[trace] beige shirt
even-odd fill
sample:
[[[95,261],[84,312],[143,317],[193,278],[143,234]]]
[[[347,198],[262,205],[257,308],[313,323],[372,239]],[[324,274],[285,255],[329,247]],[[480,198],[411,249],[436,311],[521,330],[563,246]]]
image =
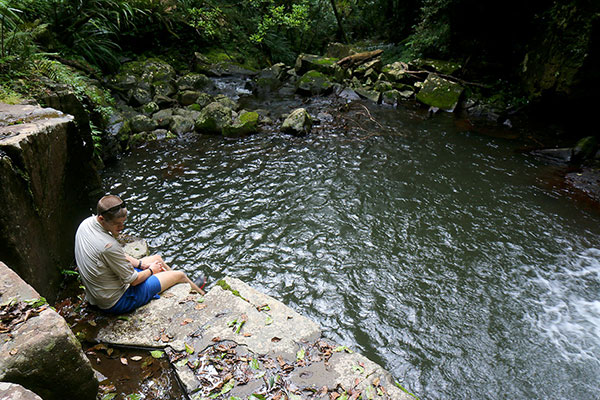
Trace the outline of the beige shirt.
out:
[[[112,308],[137,277],[137,273],[126,258],[122,247],[112,235],[102,227],[96,216],[92,215],[83,221],[76,232],[75,243],[75,257],[81,279],[84,285],[87,300],[92,304],[104,309]]]

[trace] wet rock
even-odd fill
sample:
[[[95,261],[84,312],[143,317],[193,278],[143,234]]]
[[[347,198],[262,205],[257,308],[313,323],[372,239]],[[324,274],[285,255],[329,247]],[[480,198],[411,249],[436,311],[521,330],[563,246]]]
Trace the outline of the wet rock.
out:
[[[256,112],[251,112],[244,110],[239,113],[239,114],[234,120],[232,124],[227,126],[223,127],[222,132],[223,136],[230,137],[239,137],[244,136],[255,133],[258,131],[259,114]]]
[[[0,381],[17,383],[34,392],[46,400],[71,399],[95,399],[98,388],[98,383],[88,360],[82,351],[81,346],[62,317],[41,301],[38,293],[23,281],[9,268],[4,263],[0,262],[0,302],[5,307],[19,305],[22,313],[18,318],[23,321],[11,326],[9,332],[0,333]]]
[[[195,128],[199,133],[216,134],[222,134],[222,128],[232,123],[233,110],[230,108],[217,101],[213,101],[201,110],[199,115],[195,122]]]
[[[195,123],[194,119],[179,115],[173,115],[169,126],[169,130],[175,134],[180,135],[191,132],[195,131]]]
[[[129,94],[129,104],[130,104],[136,107],[146,105],[144,104],[148,103],[153,100],[153,96],[150,87],[135,87],[129,91],[128,96]]]
[[[30,391],[17,384],[4,382],[0,382],[0,398],[4,400],[42,400],[42,398]]]
[[[397,104],[399,99],[401,98],[400,93],[398,90],[392,89],[394,90],[389,90],[382,93],[381,96],[381,100],[382,104],[383,104],[391,106],[395,106]]]
[[[214,86],[213,82],[206,75],[197,73],[190,73],[180,77],[176,82],[177,87],[179,91],[187,91],[185,90],[199,91],[205,89],[209,89]]]
[[[271,92],[278,89],[283,83],[283,78],[287,75],[285,74],[286,70],[284,64],[277,64],[268,68],[261,70],[255,78],[254,85],[254,93],[259,95]]]
[[[312,127],[312,120],[310,116],[307,111],[303,108],[299,108],[292,111],[289,115],[284,121],[281,127],[281,130],[286,133],[299,136],[305,135],[309,133]]]
[[[173,114],[173,109],[168,109],[160,110],[152,115],[152,119],[156,122],[156,126],[162,128],[166,128],[170,125]]]
[[[170,108],[174,107],[177,103],[176,100],[164,95],[155,95],[153,98],[153,102],[157,104],[158,105],[160,109]]]
[[[567,164],[571,162],[573,153],[573,148],[558,148],[556,149],[544,149],[533,151],[532,154],[555,162]]]
[[[341,98],[345,99],[349,101],[358,100],[360,99],[360,97],[353,89],[349,88],[342,88],[342,90],[336,95]]]
[[[402,62],[396,62],[387,65],[382,68],[382,73],[389,81],[394,82],[399,82],[404,83],[411,84],[415,82],[416,78],[409,73],[408,65]]]
[[[305,54],[301,54],[297,57],[294,69],[295,69],[296,74],[300,76],[311,70],[317,71],[323,74],[333,75],[335,71],[336,63],[338,60],[337,58],[323,57],[315,55]]]
[[[381,99],[381,93],[375,90],[372,90],[366,87],[359,87],[355,88],[356,93],[361,97],[369,100],[375,103],[379,103]]]
[[[442,60],[420,58],[414,60],[410,63],[412,67],[419,70],[424,69],[433,72],[437,72],[441,74],[450,75],[454,74],[462,68],[461,64],[457,62]]]
[[[160,108],[158,104],[152,101],[143,106],[142,111],[146,114],[151,115],[160,110]]]
[[[377,58],[362,64],[355,69],[353,74],[359,77],[363,77],[366,79],[370,77],[373,79],[377,79],[377,77],[381,71],[382,67],[382,63],[380,58]]]
[[[440,77],[434,74],[430,74],[423,84],[416,97],[418,101],[429,106],[438,108],[445,111],[452,112],[456,107],[463,91],[462,86],[456,83]]]
[[[598,145],[598,140],[593,136],[589,136],[579,140],[573,149],[573,161],[578,162],[582,162],[589,159],[593,158],[596,152]]]
[[[71,264],[73,257],[74,236],[79,222],[89,215],[89,206],[101,190],[99,177],[92,163],[92,138],[74,124],[73,117],[51,109],[42,109],[38,107],[0,104],[0,187],[2,191],[0,199],[0,252],[3,261],[10,264],[15,271],[52,302],[62,279],[60,268]]]
[[[326,94],[332,91],[333,86],[331,82],[326,75],[322,73],[315,70],[312,70],[305,73],[296,83],[296,91],[301,94],[306,95],[321,95]]]
[[[220,94],[215,96],[212,100],[212,101],[217,102],[224,106],[233,110],[238,110],[239,108],[239,104],[235,101],[227,96],[222,94]]]
[[[373,89],[379,92],[385,92],[393,89],[393,85],[389,82],[381,80],[376,81],[376,82]]]
[[[581,171],[566,174],[565,179],[567,184],[586,194],[591,199],[598,204],[600,204],[600,168],[591,167],[593,168],[584,167]]]
[[[178,100],[181,105],[186,106],[190,105],[195,103],[199,96],[200,96],[201,92],[197,91],[190,90],[186,90],[184,91],[179,93],[178,96]]]
[[[195,104],[197,104],[200,108],[201,109],[211,103],[215,99],[209,94],[205,93],[201,93],[197,99],[196,100]]]
[[[139,114],[130,119],[129,124],[133,133],[137,133],[151,131],[157,128],[158,126],[157,122],[153,119],[145,115]]]

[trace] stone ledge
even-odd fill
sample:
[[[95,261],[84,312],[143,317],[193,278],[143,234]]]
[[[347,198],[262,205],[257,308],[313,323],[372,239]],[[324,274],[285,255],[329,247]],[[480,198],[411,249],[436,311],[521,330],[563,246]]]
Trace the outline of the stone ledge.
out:
[[[108,344],[162,349],[167,353],[185,390],[192,400],[198,400],[217,395],[217,398],[246,397],[254,392],[291,399],[303,399],[310,394],[311,398],[328,399],[333,392],[356,399],[361,393],[365,399],[412,399],[396,386],[391,375],[381,367],[361,355],[323,339],[318,325],[275,299],[257,291],[238,279],[227,277],[203,296],[193,292],[188,284],[179,284],[166,291],[161,297],[125,316],[108,318],[108,324],[100,329],[96,340]]]

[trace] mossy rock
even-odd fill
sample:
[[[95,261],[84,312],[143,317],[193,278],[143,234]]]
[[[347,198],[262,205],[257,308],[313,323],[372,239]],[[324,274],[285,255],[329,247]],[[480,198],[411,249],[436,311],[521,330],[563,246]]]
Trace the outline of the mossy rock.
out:
[[[196,73],[189,73],[182,76],[175,82],[179,91],[194,90],[199,90],[207,88],[212,88],[214,85],[211,79],[206,76],[207,75]]]
[[[170,125],[173,114],[173,110],[171,109],[165,109],[156,112],[152,115],[152,119],[156,121],[158,127],[162,128],[166,128]]]
[[[332,91],[333,85],[327,76],[320,72],[315,70],[312,70],[305,73],[296,83],[296,91],[301,94],[308,95],[315,95],[326,94]]]
[[[299,108],[292,111],[282,124],[281,129],[283,132],[298,136],[302,136],[308,134],[312,127],[312,119],[308,113],[304,108]]]
[[[195,131],[195,121],[192,119],[184,116],[178,115],[173,115],[169,126],[169,130],[175,134],[180,135],[191,132]]]
[[[454,111],[463,91],[463,87],[457,83],[442,78],[435,74],[430,74],[424,82],[422,87],[417,94],[417,100],[426,105],[450,112]]]
[[[223,105],[224,106],[229,108],[233,110],[237,110],[239,108],[239,104],[235,101],[227,96],[223,94],[218,94],[220,95],[216,95],[213,99],[213,102],[217,102]]]
[[[157,128],[158,125],[156,121],[149,117],[145,115],[139,115],[135,116],[130,119],[129,124],[133,133],[138,133],[147,131],[151,131]]]
[[[215,101],[203,108],[195,122],[195,130],[201,133],[216,134],[221,134],[223,127],[232,124],[233,111],[232,109],[220,103]]]
[[[375,103],[379,103],[381,100],[381,93],[375,90],[373,90],[367,87],[358,87],[354,89],[356,93],[363,98],[367,99]]]
[[[309,71],[314,70],[329,75],[333,75],[335,72],[336,63],[338,60],[337,58],[329,57],[323,57],[315,55],[307,54],[301,54],[297,57],[294,69],[297,75],[302,75]]]
[[[258,131],[259,114],[255,112],[251,112],[243,110],[236,119],[231,125],[227,125],[223,127],[222,132],[223,136],[228,137],[239,137],[244,136],[255,133]]]
[[[424,69],[442,74],[451,75],[455,73],[462,68],[461,64],[457,62],[441,60],[429,59],[416,59],[409,63],[417,69]]]

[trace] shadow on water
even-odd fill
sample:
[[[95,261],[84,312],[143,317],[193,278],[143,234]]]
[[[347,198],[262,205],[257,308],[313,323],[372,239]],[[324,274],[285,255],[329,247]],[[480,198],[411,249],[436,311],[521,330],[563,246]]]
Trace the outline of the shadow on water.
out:
[[[328,338],[356,349],[391,372],[399,382],[421,398],[516,398],[599,399],[600,389],[596,383],[600,370],[600,217],[597,210],[571,198],[553,180],[556,170],[522,151],[528,144],[526,131],[512,132],[506,128],[479,127],[448,114],[431,115],[418,108],[370,107],[360,102],[348,104],[320,98],[307,100],[288,96],[285,100],[242,99],[246,104],[267,109],[275,124],[262,133],[235,141],[199,135],[149,145],[137,150],[103,173],[106,189],[125,198],[130,208],[128,231],[143,238],[171,264],[193,275],[204,272],[213,282],[224,275],[236,276],[318,322]],[[276,132],[283,114],[300,105],[319,118],[311,135],[303,138],[284,136]]]

